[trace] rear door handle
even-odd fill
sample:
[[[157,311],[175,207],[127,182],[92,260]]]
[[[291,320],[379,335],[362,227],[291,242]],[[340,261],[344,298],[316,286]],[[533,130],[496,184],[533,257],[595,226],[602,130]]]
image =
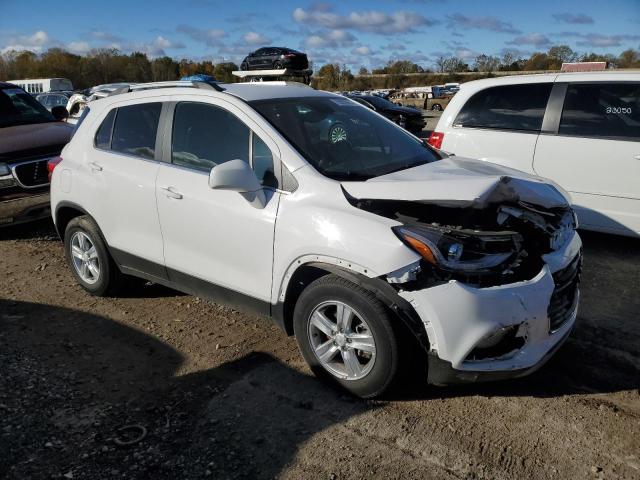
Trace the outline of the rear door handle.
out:
[[[173,187],[169,186],[165,187],[160,187],[160,189],[164,191],[166,196],[170,198],[177,199],[182,199],[183,195],[173,190]]]
[[[92,171],[102,171],[103,169],[103,167],[97,163],[95,162],[89,162],[89,166],[90,165]]]
[[[640,160],[640,155],[636,155],[634,158],[637,160]]]

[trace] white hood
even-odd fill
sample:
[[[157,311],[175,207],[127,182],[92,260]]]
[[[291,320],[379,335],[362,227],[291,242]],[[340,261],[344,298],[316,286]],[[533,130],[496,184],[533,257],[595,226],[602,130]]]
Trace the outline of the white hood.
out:
[[[514,169],[482,161],[453,156],[442,160],[378,177],[362,182],[342,182],[342,186],[349,195],[358,199],[398,200],[413,201],[449,206],[482,208],[489,203],[510,202],[520,201],[546,208],[567,207],[570,202],[569,195],[555,183]]]

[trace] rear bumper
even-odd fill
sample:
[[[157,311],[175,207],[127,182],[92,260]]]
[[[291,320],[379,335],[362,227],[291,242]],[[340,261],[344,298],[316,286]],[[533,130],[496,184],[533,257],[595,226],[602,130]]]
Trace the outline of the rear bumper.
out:
[[[21,196],[17,198],[5,199],[0,199],[0,226],[11,225],[40,219],[49,217],[51,212],[50,207],[50,196],[48,192],[38,194]]]

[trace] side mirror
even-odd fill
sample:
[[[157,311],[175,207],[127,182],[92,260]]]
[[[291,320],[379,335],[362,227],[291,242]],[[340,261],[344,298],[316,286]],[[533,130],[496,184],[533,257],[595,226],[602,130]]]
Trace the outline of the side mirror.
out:
[[[61,121],[66,120],[69,116],[69,114],[65,106],[57,105],[59,106],[55,106],[51,109],[51,113],[56,120]]]
[[[211,189],[229,190],[238,192],[253,205],[258,208],[263,208],[266,204],[266,197],[263,189],[254,172],[246,161],[235,159],[215,166],[211,169],[208,182]]]

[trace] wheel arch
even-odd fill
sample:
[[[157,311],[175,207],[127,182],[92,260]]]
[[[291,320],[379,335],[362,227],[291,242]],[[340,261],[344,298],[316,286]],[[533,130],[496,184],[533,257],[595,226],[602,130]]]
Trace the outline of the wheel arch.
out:
[[[313,282],[319,278],[331,274],[339,276],[371,292],[398,318],[404,323],[415,337],[420,345],[425,351],[429,352],[429,342],[424,324],[410,303],[398,295],[396,290],[383,278],[366,276],[365,274],[353,269],[353,265],[332,264],[320,261],[311,261],[299,265],[292,274],[287,284],[284,285],[273,315],[276,321],[288,335],[293,335],[293,315],[296,304],[302,292]]]
[[[63,239],[67,225],[70,221],[79,216],[86,215],[91,216],[84,208],[74,203],[66,201],[62,201],[57,205],[53,214],[54,224],[57,232],[60,238]]]

